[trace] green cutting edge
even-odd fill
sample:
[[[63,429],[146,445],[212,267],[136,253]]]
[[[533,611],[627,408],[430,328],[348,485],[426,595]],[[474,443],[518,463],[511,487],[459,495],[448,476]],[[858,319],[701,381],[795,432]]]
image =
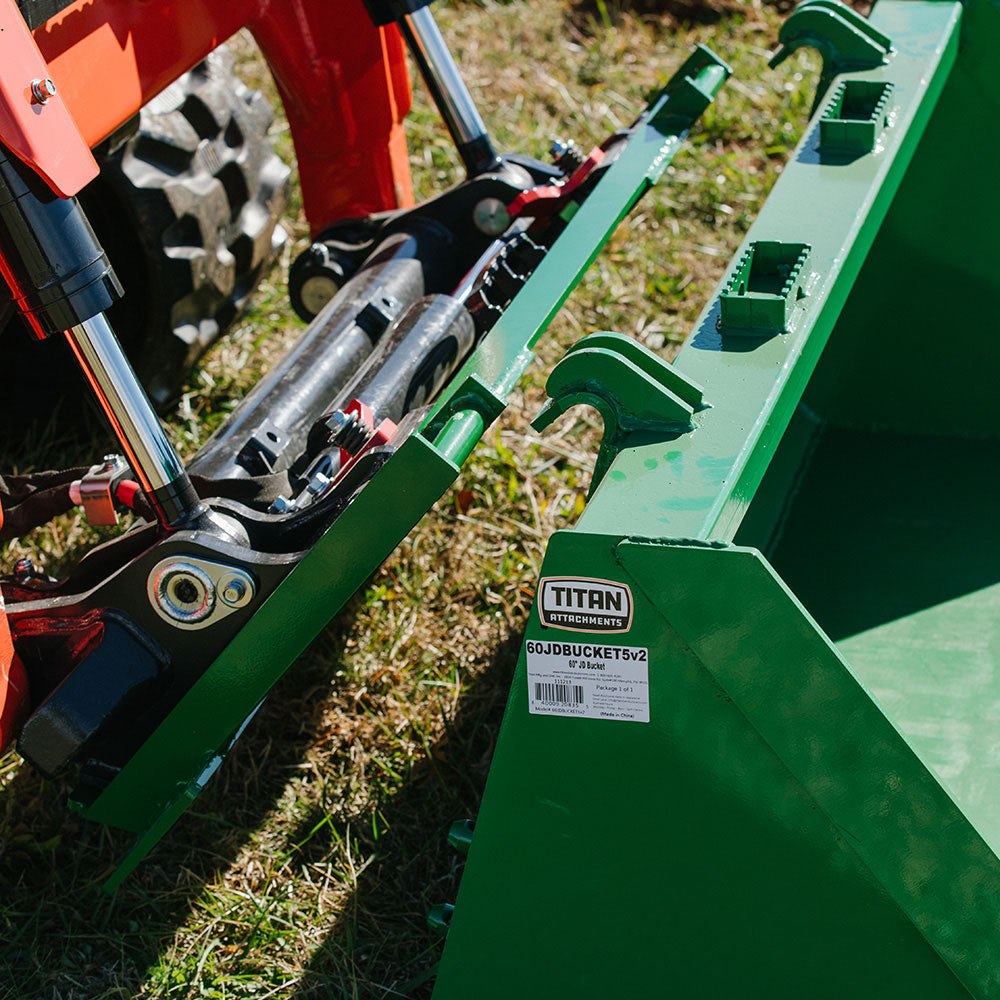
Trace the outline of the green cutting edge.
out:
[[[587,337],[554,368],[539,428],[572,404],[593,404],[606,420],[591,499],[574,530],[558,532],[549,544],[438,973],[434,1000],[643,997],[987,998],[1000,996],[1000,539],[996,524],[1000,455],[997,373],[1000,368],[1000,207],[993,190],[1000,153],[1000,5],[992,0],[880,0],[868,22],[834,0],[811,0],[790,15],[775,64],[798,45],[814,45],[825,59],[813,118],[754,226],[672,367],[622,337]]]
[[[623,217],[643,193],[657,181],[696,120],[728,77],[729,67],[700,45],[645,110],[623,148],[569,221],[557,241],[418,430],[410,434],[358,494],[322,538],[299,563],[93,803],[82,810],[87,818],[139,833],[135,846],[105,885],[111,892],[166,832],[205,786],[248,718],[287,668],[455,480],[462,464],[486,428],[506,407],[506,399],[533,358],[531,348]]]

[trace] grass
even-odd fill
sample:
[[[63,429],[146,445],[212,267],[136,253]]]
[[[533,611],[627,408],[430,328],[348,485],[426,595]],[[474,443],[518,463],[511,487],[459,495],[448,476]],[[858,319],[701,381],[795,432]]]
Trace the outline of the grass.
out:
[[[424,922],[431,904],[455,899],[462,863],[444,841],[450,822],[476,813],[546,538],[580,515],[599,438],[599,422],[584,412],[565,418],[541,439],[527,424],[543,401],[544,373],[574,339],[598,328],[629,333],[670,358],[709,296],[803,128],[811,99],[815,64],[796,56],[776,74],[764,65],[780,24],[778,7],[760,2],[601,2],[568,6],[560,0],[439,4],[439,18],[499,146],[543,157],[552,136],[570,136],[586,147],[627,122],[697,41],[713,46],[737,71],[658,188],[621,227],[540,344],[540,359],[464,469],[460,480],[284,677],[206,793],[112,900],[100,895],[99,886],[128,845],[129,837],[85,823],[64,808],[66,785],[41,780],[9,754],[0,761],[1,999],[100,1000],[140,997],[428,997],[440,944]],[[216,346],[191,379],[172,422],[174,437],[189,455],[302,328],[283,305],[286,258],[259,289],[256,309]],[[417,191],[426,197],[458,176],[450,143],[417,85],[415,108],[407,124]],[[55,573],[95,535],[73,514],[31,539],[9,546],[5,560],[29,553]],[[268,83],[251,51],[243,51],[247,77]],[[294,215],[288,222],[298,250],[305,237],[304,221]],[[273,138],[287,155],[288,131],[279,121]]]

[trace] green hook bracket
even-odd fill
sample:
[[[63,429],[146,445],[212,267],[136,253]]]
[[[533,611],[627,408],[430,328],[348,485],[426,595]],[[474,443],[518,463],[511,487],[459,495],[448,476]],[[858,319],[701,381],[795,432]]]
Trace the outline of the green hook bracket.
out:
[[[467,819],[454,822],[449,831],[447,839],[449,844],[457,851],[462,854],[467,854],[471,845],[474,829],[474,821]]]
[[[779,47],[769,60],[770,68],[776,68],[799,47],[812,47],[819,51],[823,60],[820,81],[811,112],[815,113],[825,96],[835,76],[844,72],[871,70],[887,63],[893,51],[891,39],[876,29],[864,18],[840,0],[807,0],[799,4],[784,23],[779,34]]]
[[[427,924],[429,928],[436,933],[443,936],[447,934],[449,927],[455,908],[453,904],[444,903],[432,906],[427,916]]]
[[[673,436],[693,430],[693,414],[706,407],[701,388],[681,375],[666,362],[631,338],[602,331],[579,340],[554,367],[546,383],[549,399],[532,422],[532,427],[540,432],[575,405],[585,404],[596,408],[604,421],[604,432],[588,497],[592,496],[629,436],[637,432]]]

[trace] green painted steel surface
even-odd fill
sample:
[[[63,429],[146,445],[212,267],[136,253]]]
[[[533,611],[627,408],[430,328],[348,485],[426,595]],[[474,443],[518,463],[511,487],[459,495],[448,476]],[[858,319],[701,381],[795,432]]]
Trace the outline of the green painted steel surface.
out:
[[[1000,483],[1000,441],[832,429],[819,440],[769,557],[784,579],[823,626],[865,684],[992,847],[1000,854],[1000,760],[997,755],[1000,691],[1000,532],[988,527],[994,519]]]
[[[604,435],[592,477],[591,494],[600,483],[625,441],[643,437],[655,438],[691,430],[694,412],[703,408],[702,389],[682,377],[670,365],[630,338],[606,332],[592,334],[578,341],[554,367],[546,383],[549,400],[532,422],[533,429],[541,431],[574,405],[585,404],[595,407],[603,417]]]
[[[1000,866],[758,553],[745,549],[629,542],[573,530],[554,535],[541,573],[599,578],[630,585],[635,603],[632,630],[613,639],[542,628],[535,610],[526,629],[527,641],[620,643],[649,649],[650,723],[529,715],[525,652],[519,661],[435,989],[435,999],[641,996],[943,998],[968,995],[945,962],[996,991],[1000,962],[995,931],[1000,898],[982,890],[1000,884]]]
[[[619,222],[645,190],[657,181],[695,120],[727,77],[730,70],[708,50],[698,47],[645,112],[636,130],[507,311],[453,382],[425,426],[428,435],[439,438],[437,447],[419,432],[408,438],[357,496],[91,806],[85,810],[86,817],[140,833],[140,840],[109,885],[112,889],[165,832],[201,790],[233,736],[283,672],[457,477],[460,466],[488,424],[506,407],[506,398],[533,357],[530,349]]]
[[[674,365],[686,377],[703,386],[709,408],[696,417],[696,431],[673,440],[622,450],[609,476],[629,492],[630,530],[640,536],[731,540],[797,404],[901,182],[957,55],[960,3],[881,0],[872,17],[898,48],[890,64],[860,74],[864,78],[894,83],[895,124],[885,132],[881,151],[847,162],[825,163],[817,149],[819,137],[815,121],[808,129],[737,254],[731,274],[752,242],[765,241],[807,244],[811,249],[808,264],[813,276],[793,333],[760,338],[730,337],[718,329],[721,308],[719,293],[709,302]],[[581,518],[580,527],[591,531],[616,530],[621,520],[622,492],[602,489],[591,501]]]
[[[611,166],[600,189],[614,192],[613,198],[589,197],[572,218],[570,226],[526,283],[518,295],[437,404],[425,427],[439,427],[447,417],[463,409],[457,400],[464,381],[474,376],[501,398],[507,396],[534,357],[530,350],[622,219],[646,191],[658,181],[692,125],[727,78],[729,69],[707,50],[700,47],[651,104],[632,139]],[[681,89],[680,84],[692,79],[697,85]]]
[[[441,496],[458,475],[458,467],[444,458],[420,436],[410,437],[364,489],[364,502],[353,502],[241,631],[86,813],[89,818],[139,832],[158,822],[163,814],[176,815],[173,800],[190,792],[249,713],[290,664],[411,528],[415,520]]]
[[[435,998],[661,996],[1000,998],[1000,669],[1000,537],[994,527],[1000,453],[996,384],[1000,311],[999,206],[972,193],[970,178],[991,176],[1000,154],[1000,91],[995,78],[1000,39],[1000,3],[881,0],[872,21],[893,44],[889,61],[836,79],[891,85],[888,123],[870,152],[823,152],[816,117],[719,288],[738,273],[745,248],[763,241],[809,246],[808,277],[790,333],[727,336],[714,296],[676,362],[677,373],[702,385],[709,408],[693,415],[693,430],[627,438],[574,531],[556,534],[541,574],[629,587],[635,605],[629,631],[609,634],[544,624],[535,601],[435,988]],[[539,644],[563,657],[564,685],[577,664],[612,648],[648,648],[649,722],[533,713],[528,706],[577,711],[570,685],[555,695],[532,689],[542,663]]]

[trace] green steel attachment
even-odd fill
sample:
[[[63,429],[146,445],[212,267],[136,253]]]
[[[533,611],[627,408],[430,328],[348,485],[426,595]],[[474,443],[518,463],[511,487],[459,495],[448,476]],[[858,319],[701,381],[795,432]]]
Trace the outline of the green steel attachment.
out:
[[[728,67],[708,50],[699,46],[621,139],[620,152],[579,206],[548,253],[421,425],[410,432],[336,520],[93,803],[84,810],[86,817],[140,834],[137,843],[105,888],[112,890],[180,816],[219,765],[234,736],[288,666],[457,478],[460,466],[488,426],[505,409],[508,397],[534,356],[530,350],[613,231],[643,193],[658,180],[700,114],[730,73]]]
[[[441,935],[446,935],[455,909],[453,904],[442,903],[434,905],[430,910],[428,914],[427,921],[428,927],[433,931]]]
[[[449,830],[448,839],[449,844],[457,851],[462,854],[467,854],[472,841],[474,830],[474,825],[473,821],[467,819],[455,822]]]
[[[689,127],[689,123],[697,119],[713,100],[715,95],[731,74],[731,69],[710,50],[700,44],[678,70],[661,92],[655,108],[649,116],[650,123],[665,135]]]
[[[1000,158],[1000,5],[994,0],[879,0],[868,25],[839,4],[815,1],[799,6],[781,37],[788,49],[809,42],[824,51],[831,89],[672,367],[651,368],[606,334],[583,340],[554,370],[540,427],[573,402],[589,402],[611,418],[596,486],[575,529],[557,532],[548,545],[435,986],[434,1000],[605,1000],[609,997],[850,997],[854,1000],[1000,999],[1000,535],[995,526],[1000,487],[1000,417],[997,406],[1000,203],[970,194],[970,177],[991,177]],[[701,386],[712,405],[699,410],[666,372]],[[927,405],[927,359],[934,359],[934,390],[949,407]],[[619,433],[639,413],[646,429]]]
[[[631,137],[602,180],[599,197],[588,197],[572,215],[568,228],[443,395],[422,428],[424,435],[457,462],[464,461],[487,426],[505,406],[507,397],[534,357],[531,349],[613,231],[635,203],[660,178],[691,127],[731,73],[729,66],[704,46],[699,45],[654,98],[635,124]]]
[[[775,69],[800,47],[812,47],[819,51],[823,60],[823,67],[812,110],[814,114],[824,97],[834,77],[842,73],[875,68],[888,62],[893,51],[891,38],[877,29],[866,19],[840,0],[803,0],[784,23],[779,35],[779,47],[770,59],[769,65]]]
[[[889,126],[893,85],[889,82],[851,79],[839,83],[824,109],[820,121],[820,151],[824,154],[863,155],[874,151],[882,133]]]
[[[719,330],[730,335],[762,336],[790,332],[801,314],[797,307],[806,296],[811,276],[807,269],[810,247],[804,244],[772,241],[756,241],[746,249],[720,295]]]
[[[589,405],[597,409],[604,421],[604,433],[590,489],[590,496],[597,489],[615,458],[632,435],[641,435],[644,442],[655,439],[665,441],[691,430],[694,413],[705,407],[701,388],[681,375],[667,363],[632,339],[613,333],[595,333],[578,341],[554,367],[547,381],[546,390],[550,398],[532,422],[534,430],[542,431],[572,406]]]

